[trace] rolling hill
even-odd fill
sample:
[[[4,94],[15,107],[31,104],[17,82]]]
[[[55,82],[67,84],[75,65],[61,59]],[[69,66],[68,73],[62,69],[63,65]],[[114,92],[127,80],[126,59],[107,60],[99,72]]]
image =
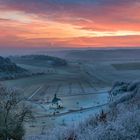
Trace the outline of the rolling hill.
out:
[[[11,79],[17,78],[23,76],[30,74],[29,73],[27,70],[22,68],[18,66],[14,63],[8,58],[5,58],[0,56],[0,80]]]

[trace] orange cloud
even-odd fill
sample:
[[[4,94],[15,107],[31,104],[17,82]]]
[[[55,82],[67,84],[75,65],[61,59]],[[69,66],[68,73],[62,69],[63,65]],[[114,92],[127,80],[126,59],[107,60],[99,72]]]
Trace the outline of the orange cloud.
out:
[[[110,37],[112,36],[108,37],[101,37],[87,38],[89,37],[81,38],[74,38],[66,41],[68,42],[65,42],[70,45],[68,46],[77,46],[81,47],[79,46],[86,47],[84,46],[91,47],[119,47],[117,46],[122,47],[139,47],[140,45],[140,35],[138,36],[120,36]],[[62,43],[63,45],[63,42]]]
[[[3,8],[0,12],[0,42],[1,46],[51,46],[66,46],[70,47],[74,46],[83,47],[89,46],[96,47],[102,47],[108,46],[106,47],[121,46],[140,46],[140,22],[139,18],[140,14],[140,5],[133,4],[135,5],[123,5],[108,7],[101,6],[102,10],[95,6],[95,12],[89,4],[88,7],[78,6],[80,7],[73,11],[68,11],[61,13],[63,10],[61,12],[55,13],[50,14],[50,10],[44,14],[42,13],[33,13],[18,9],[18,8],[9,9]]]

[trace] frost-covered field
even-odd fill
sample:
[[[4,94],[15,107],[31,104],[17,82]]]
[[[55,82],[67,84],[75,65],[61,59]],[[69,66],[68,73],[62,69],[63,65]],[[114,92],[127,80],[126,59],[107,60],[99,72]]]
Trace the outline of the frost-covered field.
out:
[[[46,73],[45,75],[41,75],[24,78],[21,79],[11,80],[4,81],[4,84],[9,87],[13,87],[20,88],[22,91],[22,96],[26,98],[27,99],[27,103],[32,105],[32,109],[34,113],[34,115],[36,119],[32,122],[28,124],[25,125],[26,129],[26,135],[34,134],[38,134],[38,135],[44,131],[54,127],[55,125],[60,126],[64,125],[66,126],[73,123],[73,124],[81,121],[90,114],[92,114],[99,111],[102,105],[106,104],[108,101],[108,87],[104,86],[103,84],[101,88],[99,87],[102,85],[96,85],[91,81],[90,80],[85,71],[83,71],[82,66],[77,63],[69,63],[71,64],[67,67],[63,67],[55,68],[55,73]],[[54,94],[58,94],[56,95],[63,101],[63,105],[64,107],[65,108],[56,110],[54,109],[50,109],[50,102],[51,102],[54,95]],[[36,67],[31,65],[19,64],[21,66],[25,68],[36,72],[40,70],[43,71],[47,70],[49,68],[42,66],[44,67]],[[55,116],[54,117],[54,112],[57,112]]]
[[[78,138],[75,140],[90,140],[96,135],[98,139],[99,129],[105,136],[104,127],[109,131],[106,125],[104,123],[102,129],[102,124],[97,127],[97,131],[92,132],[95,127],[90,125],[89,122],[94,123],[92,122],[95,114],[100,114],[102,109],[107,109],[107,104],[109,100],[108,93],[114,81],[125,81],[140,80],[140,72],[139,68],[136,64],[140,63],[137,59],[137,63],[134,61],[112,61],[102,62],[90,61],[74,60],[69,62],[69,65],[65,67],[60,67],[50,68],[54,70],[48,73],[48,67],[44,66],[37,66],[22,64],[18,64],[21,66],[33,72],[45,72],[45,75],[39,75],[20,79],[3,81],[6,86],[20,88],[22,91],[22,96],[27,99],[27,103],[32,105],[32,108],[36,119],[32,122],[25,125],[26,129],[26,136],[30,139],[35,140],[33,139],[56,140],[62,140],[66,137],[76,136]],[[56,110],[49,108],[49,104],[52,100],[55,93],[58,97],[62,99],[64,108]],[[127,112],[127,110],[124,110],[128,116],[130,112]],[[135,65],[133,69],[130,69],[130,65],[131,66]],[[81,127],[86,128],[86,130],[81,130]],[[113,122],[109,122],[111,123],[111,129],[112,129]],[[118,114],[124,118],[123,114]],[[130,114],[130,117],[133,117],[133,114]],[[116,118],[119,124],[119,118]],[[59,129],[60,129],[62,133],[59,133]],[[61,135],[64,131],[65,135]],[[53,132],[55,135],[51,136]],[[82,126],[79,127],[81,124],[82,121]],[[74,126],[74,129],[70,128]],[[54,116],[54,111],[56,113]],[[122,127],[123,132],[124,131]],[[113,140],[109,138],[108,139]]]
[[[50,131],[43,131],[43,133],[39,135],[30,136],[26,137],[26,139],[31,140],[37,139],[38,140],[67,140],[71,139],[78,140],[93,140],[91,139],[98,140],[139,140],[140,138],[140,82],[116,82],[111,90],[110,94],[112,97],[112,99],[109,104],[108,108],[102,108],[105,110],[101,112],[92,112],[93,114],[98,113],[97,114],[93,116],[89,116],[89,118],[84,118],[84,121],[70,125],[67,127],[64,126],[56,127]],[[88,115],[90,114],[85,114]]]

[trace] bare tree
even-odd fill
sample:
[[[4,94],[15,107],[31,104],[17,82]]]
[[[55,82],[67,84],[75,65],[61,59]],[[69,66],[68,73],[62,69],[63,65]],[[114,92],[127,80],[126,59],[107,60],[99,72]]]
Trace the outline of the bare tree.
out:
[[[25,105],[26,100],[25,102],[24,98],[21,98],[19,90],[9,89],[0,84],[0,139],[3,140],[12,140],[10,139],[16,140],[20,140],[23,138],[24,134],[24,122],[28,121],[33,118],[32,111],[31,111],[29,106]]]

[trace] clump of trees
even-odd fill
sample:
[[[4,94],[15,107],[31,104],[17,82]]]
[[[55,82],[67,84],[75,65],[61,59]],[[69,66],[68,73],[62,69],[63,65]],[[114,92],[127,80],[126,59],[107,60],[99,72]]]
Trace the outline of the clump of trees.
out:
[[[0,140],[21,140],[23,137],[25,133],[24,127],[24,123],[27,121],[29,121],[34,118],[31,110],[29,106],[25,105],[25,101],[24,99],[20,97],[20,94],[18,90],[13,89],[9,89],[4,86],[1,83],[0,86]]]
[[[14,63],[8,58],[4,58],[0,56],[0,72],[10,72],[10,73],[14,72],[18,73],[19,72],[25,72],[26,70],[18,66]]]
[[[19,57],[15,59],[13,57],[12,59],[17,62],[20,62],[25,63],[25,62],[29,64],[34,64],[34,62],[37,66],[37,63],[43,62],[49,64],[47,65],[56,66],[66,66],[67,65],[67,61],[63,59],[57,57],[45,55],[26,55]]]

